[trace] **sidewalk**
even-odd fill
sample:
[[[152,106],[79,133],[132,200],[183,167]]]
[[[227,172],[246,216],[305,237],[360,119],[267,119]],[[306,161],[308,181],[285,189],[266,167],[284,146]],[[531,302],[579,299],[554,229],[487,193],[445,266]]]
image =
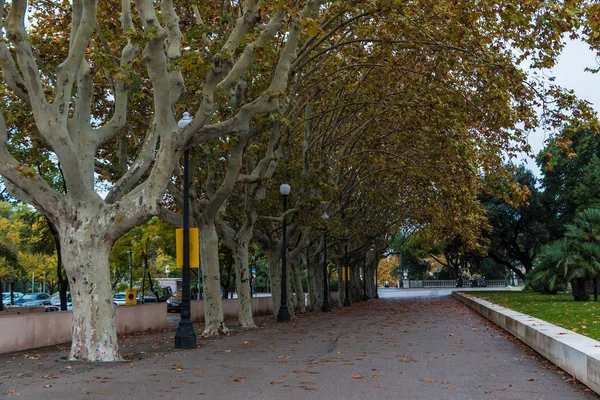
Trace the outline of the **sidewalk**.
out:
[[[130,361],[108,365],[60,362],[56,359],[68,354],[68,346],[54,347],[31,352],[0,356],[0,399],[47,399],[196,399],[412,399],[599,399],[595,395],[508,334],[499,331],[490,323],[450,296],[433,298],[387,299],[372,300],[327,314],[303,315],[286,324],[275,324],[270,317],[257,320],[262,327],[251,332],[234,329],[231,336],[199,340],[201,347],[195,350],[172,350],[174,330],[144,335],[121,337],[121,353]]]

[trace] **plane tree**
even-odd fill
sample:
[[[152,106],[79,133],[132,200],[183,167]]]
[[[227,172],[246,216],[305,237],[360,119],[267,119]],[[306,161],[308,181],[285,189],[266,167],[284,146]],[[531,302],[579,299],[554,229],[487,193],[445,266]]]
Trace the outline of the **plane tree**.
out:
[[[220,22],[224,28],[213,32],[206,26],[207,36],[216,35],[212,47],[193,44],[194,35],[184,36],[179,27],[196,26],[199,20],[192,10],[171,1],[162,1],[158,10],[151,1],[122,2],[120,10],[99,9],[98,2],[74,0],[70,14],[70,22],[55,39],[64,44],[64,53],[47,53],[35,47],[30,34],[38,29],[37,21],[26,22],[27,6],[25,1],[18,0],[10,3],[0,2],[3,12],[0,54],[5,91],[12,95],[3,99],[10,106],[19,105],[34,114],[30,132],[19,130],[14,116],[0,117],[2,177],[12,195],[35,206],[49,218],[59,232],[62,257],[69,280],[73,299],[73,339],[70,358],[93,361],[119,360],[108,259],[114,240],[160,211],[164,192],[181,155],[186,147],[220,137],[236,138],[247,134],[254,115],[275,111],[286,88],[289,70],[301,31],[300,20],[317,13],[320,2],[310,0],[296,7],[247,1],[239,6],[239,17]],[[215,103],[229,102],[230,94],[250,67],[252,59],[247,57],[258,47],[272,45],[270,39],[281,30],[285,43],[269,85],[223,119],[212,119]],[[122,133],[137,102],[145,102],[146,112],[135,114],[146,119],[136,147],[127,156],[127,170],[111,183],[105,196],[100,196],[95,185],[96,167],[107,159],[97,159],[99,150],[110,143],[115,154],[115,143]],[[36,136],[62,168],[66,192],[58,192],[30,165],[17,159],[7,144],[16,132],[22,136]],[[191,105],[195,105],[193,122],[182,131],[176,125],[182,109]],[[200,74],[201,87],[181,98],[185,88],[183,75]],[[148,97],[131,97],[130,84],[143,75]],[[191,71],[180,68],[182,39],[188,40],[183,53],[198,66]],[[208,1],[197,17],[210,16],[216,6]],[[107,47],[103,32],[120,32]],[[55,15],[54,3],[44,3],[48,15]],[[54,62],[43,63],[45,57]],[[186,107],[177,101],[186,100]]]

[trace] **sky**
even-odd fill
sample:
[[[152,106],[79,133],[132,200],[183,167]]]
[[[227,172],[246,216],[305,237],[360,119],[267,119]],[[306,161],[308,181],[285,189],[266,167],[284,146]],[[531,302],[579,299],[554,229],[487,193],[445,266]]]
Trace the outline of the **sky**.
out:
[[[594,74],[583,71],[587,67],[593,68],[597,66],[595,53],[590,50],[588,45],[580,41],[569,41],[566,45],[561,55],[555,68],[548,72],[548,75],[557,77],[555,83],[563,87],[574,90],[577,97],[590,101],[600,116],[600,74]],[[528,140],[532,148],[533,154],[537,154],[544,146],[544,140],[548,138],[548,133],[540,129],[534,133],[530,134]],[[538,178],[541,172],[535,163],[535,161],[523,155],[516,163],[525,163],[528,169],[532,170]]]

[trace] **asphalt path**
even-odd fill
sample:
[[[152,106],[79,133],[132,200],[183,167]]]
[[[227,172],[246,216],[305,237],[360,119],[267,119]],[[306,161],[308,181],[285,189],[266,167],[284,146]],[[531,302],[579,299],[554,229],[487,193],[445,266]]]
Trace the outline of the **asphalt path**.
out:
[[[120,363],[97,364],[56,361],[68,353],[68,346],[62,346],[0,356],[0,399],[11,399],[18,396],[23,399],[197,399],[456,399],[599,399],[595,395],[510,335],[499,329],[448,295],[450,290],[381,289],[380,299],[363,302],[325,314],[310,314],[294,317],[290,323],[278,324],[266,317],[257,320],[261,328],[254,330],[232,329],[232,334],[225,337],[197,339],[200,347],[194,350],[173,350],[173,329],[151,334],[124,336],[120,338],[121,352],[128,361]]]

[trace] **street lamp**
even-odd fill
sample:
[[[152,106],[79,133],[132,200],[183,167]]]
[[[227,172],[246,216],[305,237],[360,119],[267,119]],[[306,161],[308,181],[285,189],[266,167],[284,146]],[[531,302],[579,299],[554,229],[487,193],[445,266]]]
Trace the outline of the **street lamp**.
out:
[[[331,312],[331,306],[329,300],[329,277],[327,269],[327,229],[325,229],[323,240],[323,284],[324,288],[323,297],[322,307],[321,312]],[[328,220],[328,216],[325,212],[322,217],[326,221]]]
[[[286,249],[287,245],[286,240],[286,232],[287,228],[285,212],[287,211],[287,197],[290,193],[291,189],[289,184],[282,184],[280,187],[280,192],[283,198],[283,223],[282,246],[281,291],[281,299],[280,306],[277,317],[277,322],[290,322],[290,316],[287,304],[287,282],[286,259]]]
[[[343,304],[344,307],[351,306],[349,290],[350,278],[350,269],[348,265],[348,239],[346,238],[344,257],[344,264],[343,268],[347,269],[346,270],[345,275],[346,280],[345,281],[345,296]]]
[[[182,289],[181,316],[175,337],[175,348],[190,349],[197,347],[196,335],[194,329],[191,319],[190,302],[190,279],[189,216],[189,149],[186,148],[184,152],[183,181],[183,254],[182,277]],[[182,130],[193,120],[188,112],[184,112],[182,119],[178,121],[178,127]]]

